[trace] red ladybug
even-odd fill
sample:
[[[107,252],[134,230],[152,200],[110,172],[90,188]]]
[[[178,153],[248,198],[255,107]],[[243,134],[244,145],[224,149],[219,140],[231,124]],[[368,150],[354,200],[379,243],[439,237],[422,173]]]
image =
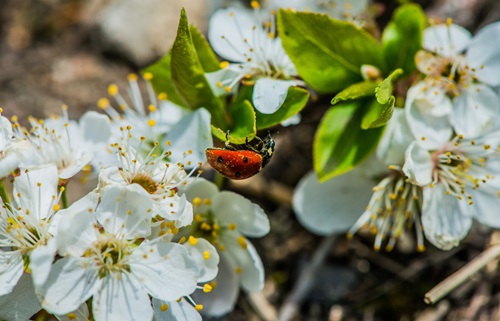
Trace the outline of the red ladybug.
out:
[[[268,164],[273,154],[275,147],[275,142],[269,133],[266,141],[256,137],[259,141],[256,146],[250,145],[247,140],[245,144],[239,145],[231,145],[228,140],[228,133],[226,133],[226,137],[225,148],[207,148],[205,152],[209,165],[225,177],[235,180],[242,180],[253,176],[259,172],[262,168]]]

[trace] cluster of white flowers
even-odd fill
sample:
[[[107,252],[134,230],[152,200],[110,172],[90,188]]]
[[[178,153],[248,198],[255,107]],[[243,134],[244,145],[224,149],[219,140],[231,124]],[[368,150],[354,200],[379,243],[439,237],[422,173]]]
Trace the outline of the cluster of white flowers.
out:
[[[425,30],[423,38],[423,49],[416,54],[415,61],[421,76],[419,81],[409,88],[404,107],[396,109],[375,154],[357,169],[321,184],[312,173],[304,177],[297,187],[294,197],[294,209],[300,221],[311,230],[320,234],[342,233],[348,231],[348,236],[367,226],[375,236],[374,249],[380,249],[384,243],[387,250],[391,250],[399,237],[409,229],[415,229],[418,249],[424,250],[424,237],[439,249],[450,249],[458,245],[467,235],[474,221],[496,229],[500,227],[498,211],[500,207],[500,127],[498,121],[500,109],[500,99],[497,88],[500,84],[500,47],[492,44],[500,38],[500,23],[494,23],[485,27],[472,37],[468,31],[449,20],[444,24],[432,26]],[[373,187],[373,179],[380,182]],[[353,213],[362,214],[358,218]]]
[[[42,308],[62,320],[88,320],[91,312],[93,320],[202,320],[199,311],[212,315],[219,315],[230,311],[234,306],[240,286],[249,291],[258,291],[264,286],[263,266],[254,248],[244,236],[259,237],[269,232],[269,221],[261,208],[238,194],[218,191],[215,185],[197,176],[199,167],[205,161],[204,150],[212,145],[210,129],[210,114],[202,108],[189,112],[167,100],[164,94],[155,95],[150,82],[152,75],[146,74],[142,83],[137,75],[130,75],[128,95],[121,95],[116,85],[110,85],[108,91],[119,106],[117,111],[106,97],[98,100],[98,105],[107,115],[89,111],[77,122],[70,120],[65,106],[62,116],[41,120],[29,118],[30,129],[23,128],[14,116],[12,122],[1,115],[0,170],[1,174],[0,243],[0,320],[27,320]],[[96,187],[86,195],[69,204],[68,195],[78,173],[85,178],[93,177],[98,179]],[[148,98],[141,95],[145,86]]]

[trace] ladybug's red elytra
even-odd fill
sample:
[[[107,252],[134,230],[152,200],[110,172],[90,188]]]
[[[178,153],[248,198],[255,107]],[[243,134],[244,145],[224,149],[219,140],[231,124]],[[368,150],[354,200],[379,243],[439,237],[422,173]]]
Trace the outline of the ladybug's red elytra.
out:
[[[228,131],[226,137],[225,148],[207,148],[205,152],[209,165],[225,177],[235,180],[242,180],[253,176],[259,172],[264,167],[268,164],[274,152],[275,147],[275,143],[269,132],[265,141],[256,136],[258,142],[254,147],[246,140],[245,144],[239,145],[232,145],[228,140]]]

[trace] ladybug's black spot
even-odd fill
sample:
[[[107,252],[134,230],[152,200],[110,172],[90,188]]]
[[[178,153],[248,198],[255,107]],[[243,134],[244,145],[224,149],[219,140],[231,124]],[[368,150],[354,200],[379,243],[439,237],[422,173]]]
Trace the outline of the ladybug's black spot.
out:
[[[217,161],[218,163],[222,163],[223,161],[223,160],[222,156],[218,156]]]
[[[243,162],[246,163],[248,162],[248,158],[246,157],[247,156],[243,157]]]
[[[241,175],[241,173],[240,172],[236,172],[235,175],[236,177],[240,177]]]

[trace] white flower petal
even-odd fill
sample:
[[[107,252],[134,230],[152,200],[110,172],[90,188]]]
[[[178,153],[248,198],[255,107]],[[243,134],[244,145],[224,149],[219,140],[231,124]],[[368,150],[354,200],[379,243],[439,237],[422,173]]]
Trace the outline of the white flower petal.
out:
[[[72,177],[82,170],[92,159],[94,155],[90,152],[83,152],[78,158],[74,159],[70,166],[60,169],[59,173],[59,177],[62,179],[68,179]]]
[[[315,173],[311,171],[303,177],[296,187],[293,198],[293,208],[300,223],[306,228],[312,232],[321,235],[328,235],[346,232],[364,211],[372,194],[372,188],[375,184],[355,169],[345,174],[336,177],[323,183],[319,182]]]
[[[468,138],[474,138],[489,131],[494,125],[500,110],[500,98],[490,87],[480,84],[471,84],[462,90],[460,96],[454,99],[454,111],[450,116],[450,121],[457,134],[461,134]]]
[[[153,243],[143,243],[137,248],[134,251],[130,258],[131,263],[130,265],[132,273],[138,277],[151,296],[164,301],[174,301],[180,297],[188,295],[195,291],[199,273],[199,269],[195,260],[189,256],[188,251],[181,245],[174,243],[157,242]]]
[[[25,321],[41,309],[40,304],[34,290],[31,276],[27,274],[23,274],[12,291],[8,295],[0,296],[0,320],[19,321]]]
[[[107,232],[116,234],[121,238],[132,239],[136,237],[147,237],[151,232],[150,223],[151,215],[148,210],[152,209],[153,204],[149,194],[138,184],[134,184],[126,186],[111,186],[104,191],[99,205],[96,212],[96,217]]]
[[[59,250],[59,254],[63,256],[70,254],[76,256],[82,256],[90,244],[96,240],[98,234],[94,225],[96,224],[94,216],[88,214],[94,210],[97,203],[94,198],[95,193],[91,192],[87,196],[76,202],[66,209],[58,211],[58,214],[65,219],[59,218],[57,224],[58,226],[56,239]]]
[[[188,202],[185,195],[179,196],[177,212],[174,214],[175,220],[175,227],[178,228],[186,226],[191,224],[193,220],[193,208],[192,204]]]
[[[96,270],[85,269],[82,264],[88,263],[83,259],[79,259],[72,257],[65,257],[57,261],[53,265],[46,283],[42,286],[37,288],[37,292],[39,293],[43,308],[52,313],[63,315],[78,309],[80,305],[93,295],[100,284]]]
[[[213,245],[206,240],[202,238],[197,238],[197,242],[194,245],[189,242],[185,242],[183,245],[187,250],[189,254],[197,263],[197,265],[200,269],[200,274],[198,279],[198,283],[204,283],[213,280],[217,276],[218,270],[218,266],[220,258],[216,250]]]
[[[425,235],[428,240],[437,247],[443,250],[448,250],[459,245],[459,243],[467,234],[472,224],[472,219],[465,216],[460,208],[459,200],[454,195],[445,195],[446,189],[442,184],[436,184],[434,188],[424,187],[423,192],[422,223]],[[467,200],[462,200],[463,204]]]
[[[181,162],[188,168],[197,167],[199,162],[204,163],[206,160],[205,149],[213,146],[213,142],[210,124],[211,120],[210,113],[204,108],[198,108],[197,110],[187,115],[176,124],[172,128],[166,136],[166,140],[171,142],[169,149],[173,154],[169,157],[171,163]],[[189,127],[189,131],[185,129]]]
[[[80,118],[79,123],[83,134],[84,140],[93,145],[97,145],[93,150],[98,148],[98,146],[102,147],[106,146],[111,136],[111,127],[109,117],[105,115],[98,113],[94,111],[88,111]]]
[[[219,221],[225,225],[236,224],[236,229],[243,234],[250,237],[261,237],[265,235],[269,232],[270,228],[269,220],[262,208],[261,208],[244,197],[236,193],[228,191],[222,191],[215,196],[212,201],[212,211]]]
[[[291,116],[280,123],[281,126],[286,127],[290,126],[297,125],[301,122],[302,118],[300,113],[298,113],[296,114]]]
[[[214,51],[222,57],[234,62],[246,62],[246,56],[243,55],[249,48],[248,43],[243,39],[253,39],[256,37],[268,37],[260,27],[259,23],[255,19],[251,11],[240,8],[228,8],[216,11],[211,17],[209,23],[208,38]]]
[[[30,266],[32,271],[32,275],[34,284],[38,287],[42,285],[46,280],[50,272],[51,266],[56,254],[57,250],[57,243],[55,237],[48,240],[46,245],[41,245],[35,248],[30,254]]]
[[[487,183],[481,185],[480,188],[473,190],[469,187],[467,192],[471,194],[473,203],[471,207],[467,212],[472,212],[471,216],[484,225],[495,228],[500,228],[500,223],[499,214],[496,209],[500,208],[500,200],[496,192],[500,191],[500,177],[496,177],[487,181]]]
[[[439,25],[433,26],[425,29],[423,37],[423,47],[428,50],[439,54],[446,57],[453,56],[465,50],[470,41],[471,35],[469,31],[462,27],[454,24],[448,26],[444,23]]]
[[[195,179],[186,186],[181,186],[179,189],[180,192],[185,195],[188,201],[192,203],[195,198],[200,198],[201,200],[206,199],[212,199],[218,192],[217,186],[213,183],[201,177]],[[203,213],[207,212],[209,208],[207,205],[202,202],[199,207],[196,207],[196,211]]]
[[[237,64],[232,64],[227,67],[210,73],[206,73],[205,76],[208,82],[213,93],[217,96],[221,96],[226,95],[230,93],[234,93],[237,88],[236,84],[245,76],[245,70],[240,69]],[[230,91],[226,90],[227,86],[230,86]]]
[[[239,292],[239,278],[232,266],[225,257],[225,255],[222,255],[219,265],[219,274],[215,281],[215,286],[210,293],[205,293],[201,291],[196,291],[192,296],[197,303],[203,305],[203,310],[200,312],[204,315],[215,317],[221,316],[228,313],[234,309]]]
[[[55,315],[56,318],[60,321],[88,321],[89,319],[89,311],[86,303],[83,303],[78,309],[67,314],[61,315]]]
[[[23,262],[20,251],[6,251],[0,250],[0,296],[8,294],[12,292],[18,281],[21,277],[23,273]]]
[[[233,268],[239,275],[242,288],[250,292],[256,292],[262,290],[264,283],[264,268],[261,260],[253,245],[246,239],[244,239],[244,248],[239,238],[243,237],[240,234],[233,231],[229,231],[220,236],[220,240],[225,248],[225,252],[219,253],[222,255],[226,255]]]
[[[406,160],[403,167],[403,171],[408,178],[411,183],[421,186],[429,185],[432,181],[432,173],[434,165],[429,151],[423,148],[415,141],[407,148],[405,155]]]
[[[153,298],[152,303],[155,316],[154,321],[202,321],[202,318],[198,311],[195,310],[193,306],[184,299],[179,302],[175,301],[165,302]],[[167,307],[166,311],[163,307]]]
[[[424,90],[420,84],[409,89],[407,99],[405,105],[405,110],[407,122],[413,135],[419,142],[423,146],[429,149],[436,149],[448,142],[451,137],[453,130],[449,122],[446,111],[453,109],[450,100],[444,94],[444,92],[432,89]],[[442,113],[434,111],[441,108]]]
[[[472,67],[476,69],[475,74],[479,80],[489,85],[494,86],[500,85],[500,77],[497,76],[500,74],[500,48],[497,44],[498,39],[500,39],[500,22],[495,22],[484,27],[475,35],[470,44],[466,54],[467,61],[470,65]]]
[[[414,139],[413,135],[410,130],[405,115],[404,109],[399,108],[395,108],[392,118],[387,125],[383,136],[377,147],[376,153],[377,157],[387,165],[402,165],[404,162],[404,158],[405,152],[409,145]]]
[[[253,94],[253,102],[255,109],[264,114],[272,114],[276,112],[281,106],[285,100],[287,96],[288,89],[293,86],[297,86],[297,82],[292,80],[282,80],[270,78],[264,77],[266,78],[259,78],[255,83]]]
[[[139,280],[129,274],[122,273],[119,275],[110,275],[103,280],[102,285],[93,298],[93,315],[95,320],[118,321],[152,320],[153,316],[153,311],[150,300],[144,288]]]

